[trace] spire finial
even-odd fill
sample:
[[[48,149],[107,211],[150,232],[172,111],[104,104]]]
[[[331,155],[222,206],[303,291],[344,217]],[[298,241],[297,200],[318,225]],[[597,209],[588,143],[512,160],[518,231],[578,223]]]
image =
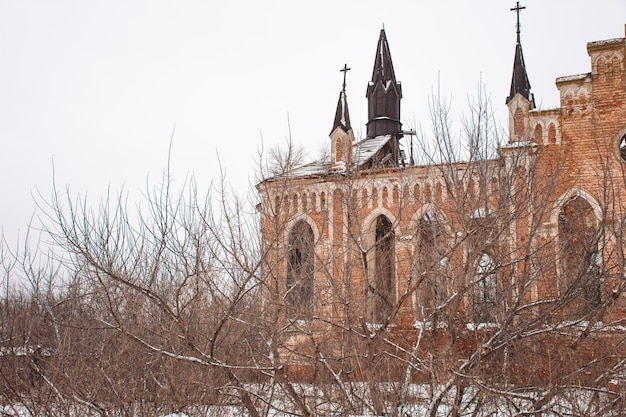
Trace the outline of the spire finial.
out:
[[[518,0],[516,3],[516,7],[510,9],[511,11],[515,11],[517,15],[517,19],[516,30],[518,42],[519,42],[520,38],[520,26],[521,28],[520,21],[520,12],[526,8],[525,6],[520,6],[520,2]]]
[[[396,80],[388,42],[384,27],[380,32],[374,63],[371,81],[368,83],[366,95],[368,102],[367,138],[372,138],[384,135],[395,135],[401,132],[400,111],[400,101],[402,97],[402,91],[401,84]]]
[[[343,80],[342,91],[345,95],[346,85],[346,77],[347,71],[351,70],[351,68],[347,67],[347,64],[344,64],[344,67],[339,71],[343,73]]]
[[[516,7],[510,9],[511,11],[515,11],[517,15],[517,40],[516,44],[510,93],[506,100],[507,105],[511,101],[516,94],[520,94],[531,103],[531,109],[534,109],[534,101],[533,96],[530,92],[531,87],[528,79],[523,56],[520,35],[520,11],[525,9],[525,6],[520,6],[520,2],[516,1]]]
[[[344,63],[344,67],[339,71],[343,73],[343,82],[342,89],[339,96],[335,118],[331,132],[332,133],[337,127],[341,127],[347,133],[351,128],[346,95],[346,77],[347,71],[352,70]]]

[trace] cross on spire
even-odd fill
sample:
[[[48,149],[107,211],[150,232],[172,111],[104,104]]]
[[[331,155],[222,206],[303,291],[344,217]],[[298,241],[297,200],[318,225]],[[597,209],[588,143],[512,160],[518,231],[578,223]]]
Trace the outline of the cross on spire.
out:
[[[347,71],[351,70],[351,68],[348,68],[346,63],[345,65],[344,63],[344,67],[339,71],[343,73],[343,91],[345,94],[346,84],[346,77]]]
[[[520,36],[520,12],[526,8],[525,6],[520,6],[520,2],[518,0],[516,3],[516,7],[510,9],[511,11],[515,11],[517,15],[517,26],[516,24],[517,32],[517,36],[519,42]]]
[[[507,105],[517,94],[521,94],[524,98],[530,102],[530,109],[534,109],[534,99],[532,94],[530,91],[531,88],[525,66],[520,37],[520,11],[525,9],[527,7],[521,6],[518,0],[516,3],[516,7],[510,9],[511,11],[515,11],[517,16],[517,40],[516,44],[510,93],[506,100]]]
[[[346,75],[350,68],[344,63],[344,67],[339,71],[343,73],[343,87],[340,93],[334,122],[333,127],[331,134],[337,127],[341,127],[346,133],[351,130],[346,93]]]

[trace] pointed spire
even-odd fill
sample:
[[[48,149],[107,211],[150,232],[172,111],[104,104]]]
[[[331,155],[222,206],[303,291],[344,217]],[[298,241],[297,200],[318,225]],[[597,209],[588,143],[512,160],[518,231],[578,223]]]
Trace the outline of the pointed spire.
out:
[[[380,32],[376,53],[373,71],[371,80],[368,85],[366,96],[368,100],[368,112],[367,135],[370,138],[382,135],[397,135],[401,133],[400,112],[400,101],[402,97],[401,84],[396,80],[388,42],[386,36],[384,27]]]
[[[345,64],[343,69],[340,70],[344,75],[342,91],[340,92],[334,121],[333,126],[331,133],[338,127],[340,127],[347,133],[351,129],[346,92],[346,75],[350,68]]]
[[[346,74],[350,69],[346,63],[340,71],[343,72],[343,82],[342,89],[339,96],[333,127],[330,133],[331,144],[330,165],[329,172],[336,173],[342,173],[349,169],[352,163],[352,144],[354,140],[354,136],[351,127],[347,101],[346,92]]]
[[[534,100],[532,95],[530,92],[531,86],[527,74],[524,61],[521,43],[520,30],[520,23],[519,18],[521,10],[525,9],[525,5],[521,7],[518,0],[516,7],[510,10],[517,12],[517,37],[514,61],[513,70],[510,93],[506,100],[507,105],[511,99],[512,100],[515,95],[519,93],[533,104],[531,108],[534,108]]]
[[[383,28],[380,33],[376,54],[372,78],[372,83],[375,83],[380,80],[384,83],[391,81],[395,84],[396,80],[388,43],[386,36],[385,29]]]
[[[340,93],[338,102],[334,121],[333,126],[331,133],[338,127],[341,127],[346,133],[351,129],[350,120],[347,101],[345,92],[343,89]]]

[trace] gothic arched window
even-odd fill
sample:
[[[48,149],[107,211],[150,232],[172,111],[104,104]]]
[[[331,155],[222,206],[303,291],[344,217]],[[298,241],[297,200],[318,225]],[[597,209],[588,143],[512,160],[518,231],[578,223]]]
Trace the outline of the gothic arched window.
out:
[[[374,322],[379,323],[385,320],[391,313],[395,303],[395,257],[394,250],[395,242],[392,224],[384,215],[379,215],[376,220],[375,235],[374,258],[374,267],[371,281],[368,288],[371,299],[371,318]]]
[[[575,196],[562,206],[558,218],[560,285],[560,292],[561,298],[566,304],[565,310],[581,314],[585,312],[588,307],[596,307],[601,303],[600,292],[600,263],[598,251],[597,220],[591,204],[581,196]]]
[[[487,253],[482,253],[478,261],[473,282],[473,305],[474,321],[478,323],[492,323],[496,321],[496,306],[497,284],[494,260]]]
[[[313,311],[314,266],[315,262],[314,243],[314,234],[310,225],[304,221],[299,221],[293,227],[289,235],[289,246],[287,264],[286,291],[286,301],[290,309],[290,317],[301,319],[310,317]]]
[[[414,259],[415,265],[415,277],[418,288],[418,312],[424,320],[436,322],[439,319],[430,316],[435,312],[435,308],[445,302],[447,295],[446,281],[444,275],[443,268],[447,261],[443,248],[442,226],[432,213],[427,213],[417,222],[416,239],[416,251]]]

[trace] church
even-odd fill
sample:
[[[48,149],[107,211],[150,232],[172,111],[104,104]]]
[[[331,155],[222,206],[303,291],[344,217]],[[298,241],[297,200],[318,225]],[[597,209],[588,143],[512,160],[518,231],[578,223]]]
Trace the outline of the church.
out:
[[[588,73],[558,77],[555,82],[560,94],[559,108],[537,109],[524,61],[517,5],[518,22],[510,91],[501,95],[508,110],[508,135],[503,138],[482,119],[487,109],[477,108],[466,139],[465,153],[455,152],[459,145],[445,133],[445,124],[426,141],[403,129],[401,112],[402,86],[396,76],[386,32],[382,29],[376,47],[372,76],[366,87],[368,115],[365,139],[355,138],[350,119],[344,81],[333,119],[329,110],[329,158],[301,165],[291,165],[258,183],[264,305],[287,330],[279,343],[285,361],[308,372],[322,363],[336,373],[395,380],[410,362],[411,379],[445,381],[450,370],[520,384],[545,381],[566,370],[576,382],[597,380],[603,371],[590,366],[580,375],[574,371],[593,359],[606,365],[602,355],[622,357],[624,352],[606,351],[625,326],[626,170],[626,36],[587,43],[590,66]],[[564,359],[555,346],[566,344],[575,353]],[[438,359],[426,366],[429,357]]]

